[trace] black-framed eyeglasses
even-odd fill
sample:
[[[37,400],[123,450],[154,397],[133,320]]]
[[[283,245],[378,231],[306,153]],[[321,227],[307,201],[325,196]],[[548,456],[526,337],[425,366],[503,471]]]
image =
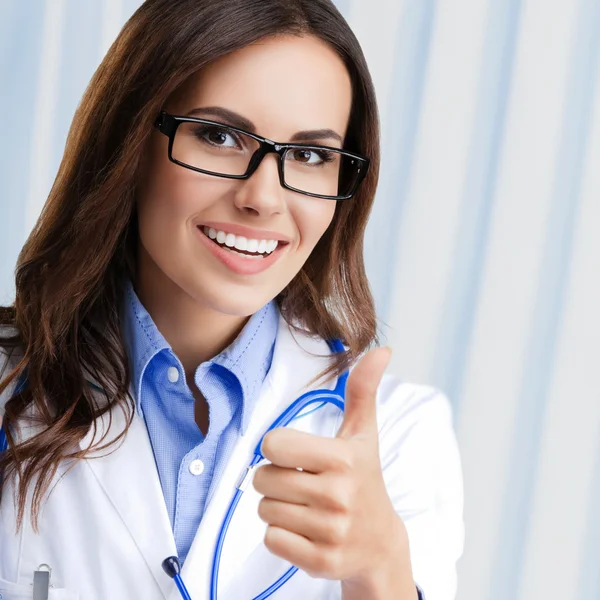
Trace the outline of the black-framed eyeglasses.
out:
[[[355,194],[369,167],[369,159],[361,155],[334,147],[295,143],[279,143],[244,130],[216,121],[199,118],[176,116],[162,111],[154,123],[158,130],[169,138],[168,155],[170,160],[176,164],[205,174],[234,179],[248,179],[256,170],[265,156],[272,152],[279,155],[278,167],[280,183],[284,188],[313,197],[337,200],[349,199]]]

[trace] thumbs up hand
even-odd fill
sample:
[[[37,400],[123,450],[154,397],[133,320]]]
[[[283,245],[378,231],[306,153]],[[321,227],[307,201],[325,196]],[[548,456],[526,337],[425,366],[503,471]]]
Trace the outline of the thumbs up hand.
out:
[[[380,463],[376,406],[376,392],[391,354],[390,348],[377,348],[365,354],[350,374],[347,382],[344,418],[335,438],[322,437],[289,428],[277,428],[265,435],[261,446],[264,455],[271,463],[258,468],[253,479],[254,488],[263,495],[258,510],[260,518],[268,524],[264,542],[272,553],[290,562],[314,577],[341,580],[343,600],[412,599],[417,597],[412,577],[406,529],[394,509],[386,490]]]

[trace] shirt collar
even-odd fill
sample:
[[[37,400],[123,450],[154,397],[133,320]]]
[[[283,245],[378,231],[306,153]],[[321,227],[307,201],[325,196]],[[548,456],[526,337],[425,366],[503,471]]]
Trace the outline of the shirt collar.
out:
[[[214,358],[211,362],[222,366],[236,376],[241,386],[243,398],[242,407],[242,435],[246,431],[253,408],[265,378],[270,368],[277,333],[279,318],[279,310],[274,299],[252,315],[234,342]],[[197,369],[195,377],[197,383],[201,369]]]
[[[254,404],[270,366],[279,322],[279,311],[276,302],[272,300],[252,315],[236,339],[218,355],[198,366],[195,372],[195,381],[197,385],[212,364],[220,365],[232,373],[239,381],[242,392],[242,433],[245,433]],[[131,370],[132,383],[136,392],[136,406],[141,415],[141,385],[144,372],[149,362],[160,352],[164,350],[172,352],[171,346],[157,328],[152,318],[139,299],[135,291],[131,279],[127,279],[121,307],[121,320],[124,340]]]
[[[163,350],[171,350],[170,345],[159,331],[151,317],[139,299],[135,291],[131,280],[127,279],[121,307],[121,323],[124,340],[131,370],[132,383],[136,394],[136,406],[141,415],[141,388],[142,378],[147,365],[157,353]]]

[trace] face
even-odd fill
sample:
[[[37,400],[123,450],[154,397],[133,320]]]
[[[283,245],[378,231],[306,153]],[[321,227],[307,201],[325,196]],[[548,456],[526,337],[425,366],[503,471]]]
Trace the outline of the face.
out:
[[[298,272],[332,221],[337,201],[310,197],[284,188],[279,183],[278,154],[267,154],[257,170],[246,180],[227,179],[196,172],[175,164],[168,159],[168,137],[155,130],[145,157],[138,197],[139,232],[138,277],[152,277],[155,286],[177,291],[212,310],[229,315],[246,316],[252,314],[282,291]],[[279,142],[289,142],[300,131],[330,129],[344,139],[351,108],[351,82],[343,62],[325,43],[314,37],[283,36],[267,39],[217,60],[191,78],[165,105],[166,112],[181,116],[190,115],[236,125],[221,116],[196,110],[211,107],[219,107],[236,113],[254,125],[254,133]],[[275,250],[263,258],[249,255],[250,241],[246,251],[236,253],[217,243],[226,234],[266,242],[266,251],[277,241]],[[332,135],[328,138],[306,139],[302,142],[342,148],[342,143]],[[208,227],[224,232],[214,242],[206,233]]]

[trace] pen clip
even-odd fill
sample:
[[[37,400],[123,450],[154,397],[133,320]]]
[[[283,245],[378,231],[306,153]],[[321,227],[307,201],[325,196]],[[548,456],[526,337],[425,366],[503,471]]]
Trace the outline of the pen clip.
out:
[[[34,572],[33,579],[33,600],[48,600],[51,574],[51,569],[49,565],[45,564],[40,564]]]

